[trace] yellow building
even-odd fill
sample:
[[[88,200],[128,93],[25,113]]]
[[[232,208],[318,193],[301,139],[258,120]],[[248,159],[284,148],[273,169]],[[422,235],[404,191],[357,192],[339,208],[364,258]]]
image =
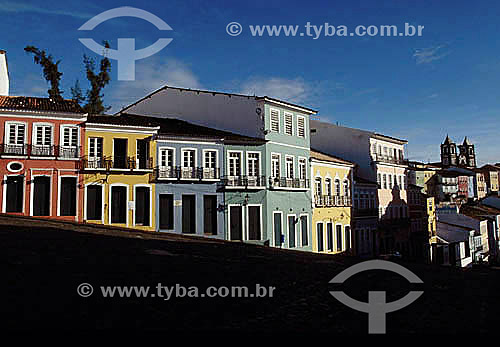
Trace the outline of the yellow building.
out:
[[[313,182],[312,187],[312,200],[313,205],[312,214],[312,247],[314,252],[331,253],[349,252],[354,248],[351,228],[353,168],[355,164],[317,151],[311,150],[311,178]]]
[[[141,118],[127,115],[120,116],[90,116],[84,125],[85,133],[84,157],[82,161],[84,196],[84,208],[83,215],[86,222],[148,230],[155,230],[155,198],[154,185],[150,183],[150,175],[153,170],[153,158],[155,158],[155,145],[152,140],[152,136],[158,132],[158,127]]]
[[[428,197],[427,200],[427,208],[428,224],[429,240],[431,244],[436,242],[436,213],[435,198],[433,197]]]

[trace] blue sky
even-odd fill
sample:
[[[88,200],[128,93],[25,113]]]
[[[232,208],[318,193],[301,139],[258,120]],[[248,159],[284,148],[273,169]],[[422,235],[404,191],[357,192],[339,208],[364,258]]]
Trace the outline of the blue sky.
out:
[[[475,143],[480,163],[500,161],[497,136],[500,110],[500,46],[498,42],[500,3],[496,1],[352,1],[255,1],[242,4],[236,1],[168,1],[150,2],[101,0],[81,2],[55,1],[45,2],[21,0],[0,0],[0,49],[7,50],[11,82],[11,94],[45,96],[48,88],[41,74],[41,70],[23,50],[26,45],[34,45],[48,51],[61,61],[62,85],[66,97],[70,97],[70,88],[78,77],[82,86],[87,88],[82,61],[83,54],[100,59],[78,41],[78,37],[90,37],[99,42],[107,39],[115,49],[118,38],[136,38],[136,49],[148,46],[161,37],[173,37],[172,43],[156,55],[136,62],[136,81],[117,81],[116,61],[112,61],[112,83],[104,89],[105,102],[115,110],[166,84],[183,87],[272,96],[319,109],[319,119],[408,139],[408,157],[419,160],[439,160],[439,145],[448,133],[456,142],[461,142],[466,134]],[[317,26],[327,22],[336,26],[344,25],[351,29],[358,25],[396,25],[401,28],[406,23],[424,26],[423,37],[321,37],[314,41],[311,37],[251,37],[248,25],[304,25],[308,22]],[[121,6],[134,6],[155,14],[171,26],[174,31],[162,32],[149,23],[137,18],[115,18],[99,25],[94,31],[83,33],[77,29],[89,19],[103,11]],[[234,38],[226,33],[226,24],[235,21],[241,23],[244,32]]]

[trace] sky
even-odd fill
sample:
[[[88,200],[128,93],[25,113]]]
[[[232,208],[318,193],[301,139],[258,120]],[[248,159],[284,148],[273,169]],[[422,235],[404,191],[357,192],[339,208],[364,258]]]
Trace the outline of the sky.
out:
[[[147,47],[160,38],[173,38],[172,42],[155,55],[135,62],[135,81],[117,81],[117,60],[112,60],[111,82],[104,90],[104,102],[116,111],[166,84],[180,87],[269,96],[310,107],[319,111],[316,119],[368,130],[408,140],[407,154],[410,159],[425,161],[439,161],[439,145],[447,135],[460,144],[466,135],[475,144],[479,164],[500,162],[500,151],[497,138],[500,112],[500,46],[498,42],[500,1],[407,1],[403,0],[295,1],[164,1],[59,1],[0,0],[0,48],[7,51],[12,95],[46,96],[49,87],[43,78],[41,69],[23,49],[26,45],[33,45],[50,53],[61,63],[63,97],[71,98],[70,88],[78,78],[83,89],[88,88],[83,66],[84,53],[97,60],[101,58],[79,42],[78,38],[88,37],[100,42],[107,40],[116,50],[118,38],[134,38],[136,49]],[[336,27],[343,25],[351,31],[358,25],[395,25],[402,29],[406,23],[425,26],[420,37],[361,37],[321,36],[316,39],[306,36],[252,37],[249,25],[299,25],[302,29],[308,22],[318,26],[327,23]],[[121,6],[136,7],[156,15],[171,27],[172,31],[161,31],[147,21],[130,17],[114,18],[100,24],[92,31],[77,31],[80,26],[97,14]],[[243,29],[239,36],[227,35],[226,26],[231,22],[239,22]]]

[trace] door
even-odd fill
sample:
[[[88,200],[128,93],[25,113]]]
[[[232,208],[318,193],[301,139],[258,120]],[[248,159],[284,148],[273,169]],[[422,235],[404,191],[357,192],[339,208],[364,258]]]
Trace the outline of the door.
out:
[[[317,241],[317,246],[318,252],[320,252],[324,251],[324,240],[323,227],[323,223],[319,223],[316,225]]]
[[[174,217],[173,206],[173,194],[161,194],[159,197],[160,229],[170,230],[174,229],[174,222],[173,215]]]
[[[60,204],[60,216],[76,216],[77,195],[76,193],[77,177],[61,177],[61,181]]]
[[[327,250],[331,252],[334,250],[334,243],[333,245],[334,239],[333,229],[333,225],[330,221],[330,223],[327,223]]]
[[[6,182],[6,213],[23,213],[23,202],[24,190],[23,186],[24,184],[24,180],[23,176],[8,176]]]
[[[182,195],[182,233],[195,234],[196,232],[196,216],[195,199],[195,195]]]
[[[127,222],[127,188],[122,186],[111,186],[111,223],[115,223],[126,224]]]
[[[204,202],[203,206],[204,210],[204,233],[211,235],[217,235],[217,196],[213,195],[204,195]]]
[[[102,197],[102,186],[98,185],[90,185],[86,188],[87,190],[86,205],[86,220],[102,220],[102,208],[103,204]]]
[[[230,240],[243,240],[242,219],[242,207],[240,206],[230,206],[229,208],[230,220]]]
[[[302,216],[300,217],[301,223],[301,246],[308,246],[308,217],[306,216]]]
[[[123,168],[121,169],[127,168],[127,139],[116,139],[116,137],[113,141],[114,145],[113,152],[114,157],[113,160],[113,167],[116,168]]]
[[[135,225],[150,226],[150,187],[136,187],[136,191],[135,214]]]
[[[149,164],[149,141],[145,140],[137,140],[137,156],[138,168],[141,169],[148,169],[149,167],[148,162]]]
[[[274,242],[274,246],[279,247],[281,247],[282,231],[282,222],[281,213],[274,213],[273,216]]]
[[[261,210],[260,206],[249,206],[248,209],[248,239],[251,240],[261,240]]]
[[[44,176],[34,177],[33,184],[33,216],[50,216],[50,177]]]
[[[295,220],[295,216],[288,216],[288,242],[289,248],[292,248],[296,247],[296,239]]]

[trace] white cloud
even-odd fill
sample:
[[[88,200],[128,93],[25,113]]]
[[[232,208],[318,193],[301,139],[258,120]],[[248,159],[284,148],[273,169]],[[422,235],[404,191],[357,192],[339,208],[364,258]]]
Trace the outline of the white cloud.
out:
[[[25,4],[17,2],[3,2],[0,8],[0,12],[19,13],[29,12],[34,13],[54,15],[61,15],[74,17],[79,18],[87,19],[93,17],[94,15],[83,13],[81,10],[69,11],[53,9],[49,9],[45,7],[40,7],[29,4]]]
[[[308,100],[312,93],[312,87],[307,82],[300,78],[290,79],[275,77],[270,77],[268,78],[252,78],[248,80],[241,85],[240,93],[249,95],[266,96],[284,100],[291,102],[300,103]]]
[[[145,96],[153,91],[166,85],[176,87],[199,89],[203,88],[198,78],[187,65],[176,59],[171,59],[161,60],[157,58],[152,58],[147,61],[137,61],[136,66],[135,81],[116,81],[107,88],[112,92],[105,98],[105,103],[112,106],[111,112],[115,112]],[[106,95],[106,88],[104,92]]]
[[[427,64],[437,60],[439,60],[450,54],[450,52],[446,50],[447,45],[443,44],[437,46],[420,49],[415,49],[413,56],[416,60],[416,65],[423,64]]]

